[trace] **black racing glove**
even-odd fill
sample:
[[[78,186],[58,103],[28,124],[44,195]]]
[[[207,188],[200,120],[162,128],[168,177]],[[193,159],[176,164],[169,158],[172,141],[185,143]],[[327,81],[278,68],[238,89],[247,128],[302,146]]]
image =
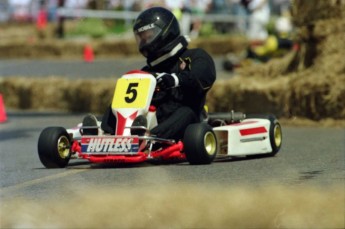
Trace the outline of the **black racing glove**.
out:
[[[178,76],[174,73],[170,74],[166,73],[160,73],[156,76],[157,82],[157,84],[160,89],[163,90],[179,86],[179,80]]]

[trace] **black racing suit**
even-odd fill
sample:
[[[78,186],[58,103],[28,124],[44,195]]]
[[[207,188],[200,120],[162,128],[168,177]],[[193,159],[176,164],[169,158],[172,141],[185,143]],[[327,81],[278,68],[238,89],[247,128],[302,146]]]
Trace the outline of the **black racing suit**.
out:
[[[171,57],[164,61],[154,66],[147,65],[141,70],[153,73],[175,73],[179,79],[179,85],[178,87],[156,92],[153,97],[152,103],[157,109],[157,113],[158,126],[151,130],[151,134],[161,138],[178,140],[182,139],[186,128],[189,124],[199,122],[205,103],[207,91],[211,88],[216,78],[216,73],[213,59],[203,49],[184,49],[179,55]],[[115,131],[115,119],[110,107],[109,107],[102,120],[102,129],[106,132],[113,134]]]

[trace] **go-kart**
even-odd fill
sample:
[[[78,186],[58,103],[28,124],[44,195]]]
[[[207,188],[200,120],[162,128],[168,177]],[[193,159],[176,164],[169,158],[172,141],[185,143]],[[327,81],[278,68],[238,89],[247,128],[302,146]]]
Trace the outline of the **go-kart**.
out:
[[[272,115],[257,115],[247,116],[240,112],[218,113],[209,113],[200,118],[200,122],[188,125],[182,140],[176,141],[172,139],[164,139],[151,135],[149,131],[157,125],[156,108],[150,104],[156,88],[156,79],[151,73],[135,70],[127,73],[117,80],[111,106],[112,111],[116,118],[115,134],[111,135],[103,132],[101,128],[101,122],[98,121],[96,126],[85,126],[80,123],[75,127],[67,129],[63,127],[47,127],[41,133],[38,140],[38,154],[41,162],[47,168],[61,168],[66,167],[71,159],[85,159],[92,163],[109,163],[113,164],[126,163],[186,161],[192,164],[211,164],[215,159],[241,156],[260,155],[274,156],[280,150],[282,143],[282,129],[277,119]],[[98,129],[97,135],[84,135],[85,129]]]

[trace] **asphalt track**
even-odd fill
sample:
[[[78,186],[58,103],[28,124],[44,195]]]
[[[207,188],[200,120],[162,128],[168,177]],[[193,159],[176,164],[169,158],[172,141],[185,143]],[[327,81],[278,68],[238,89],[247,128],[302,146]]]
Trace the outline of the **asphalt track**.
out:
[[[37,140],[42,129],[48,126],[62,126],[66,128],[73,127],[82,120],[83,114],[69,114],[9,113],[7,122],[0,124],[0,155],[1,159],[0,168],[0,200],[25,196],[31,199],[50,198],[61,198],[66,190],[62,188],[67,184],[75,184],[70,188],[76,193],[82,187],[88,186],[133,188],[137,186],[143,186],[171,184],[181,185],[186,184],[201,184],[233,186],[240,184],[259,186],[271,183],[289,187],[302,184],[319,186],[327,188],[333,185],[341,185],[344,181],[344,141],[345,133],[344,129],[330,128],[303,128],[283,127],[283,147],[276,157],[253,159],[243,158],[217,162],[210,165],[192,166],[187,163],[182,163],[156,166],[148,163],[132,166],[109,167],[108,165],[97,165],[78,160],[71,161],[67,169],[45,169],[39,160],[37,152]]]

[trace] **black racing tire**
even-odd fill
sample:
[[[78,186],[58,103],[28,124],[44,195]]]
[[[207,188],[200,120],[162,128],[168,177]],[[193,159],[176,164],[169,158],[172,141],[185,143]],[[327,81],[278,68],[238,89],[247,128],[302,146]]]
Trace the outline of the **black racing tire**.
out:
[[[270,141],[272,149],[272,152],[269,154],[272,156],[276,155],[279,152],[282,145],[282,129],[280,124],[278,120],[276,119],[275,119],[271,121],[270,132],[269,130],[270,137]]]
[[[70,159],[71,155],[70,149],[71,145],[70,138],[65,128],[61,127],[46,127],[41,133],[39,137],[38,144],[38,152],[39,158],[42,164],[47,168],[62,168],[66,167]]]
[[[205,123],[198,123],[196,124],[190,124],[187,128],[184,134],[183,142],[184,146],[184,152],[186,156],[188,162],[193,165],[208,164],[212,163],[216,156],[218,150],[217,139],[212,127]]]
[[[272,152],[267,155],[270,156],[275,156],[280,150],[282,145],[283,139],[282,127],[281,126],[278,120],[274,115],[270,114],[254,114],[250,115],[247,115],[246,119],[247,118],[260,118],[267,119],[271,122],[269,131],[270,143],[272,148]]]

